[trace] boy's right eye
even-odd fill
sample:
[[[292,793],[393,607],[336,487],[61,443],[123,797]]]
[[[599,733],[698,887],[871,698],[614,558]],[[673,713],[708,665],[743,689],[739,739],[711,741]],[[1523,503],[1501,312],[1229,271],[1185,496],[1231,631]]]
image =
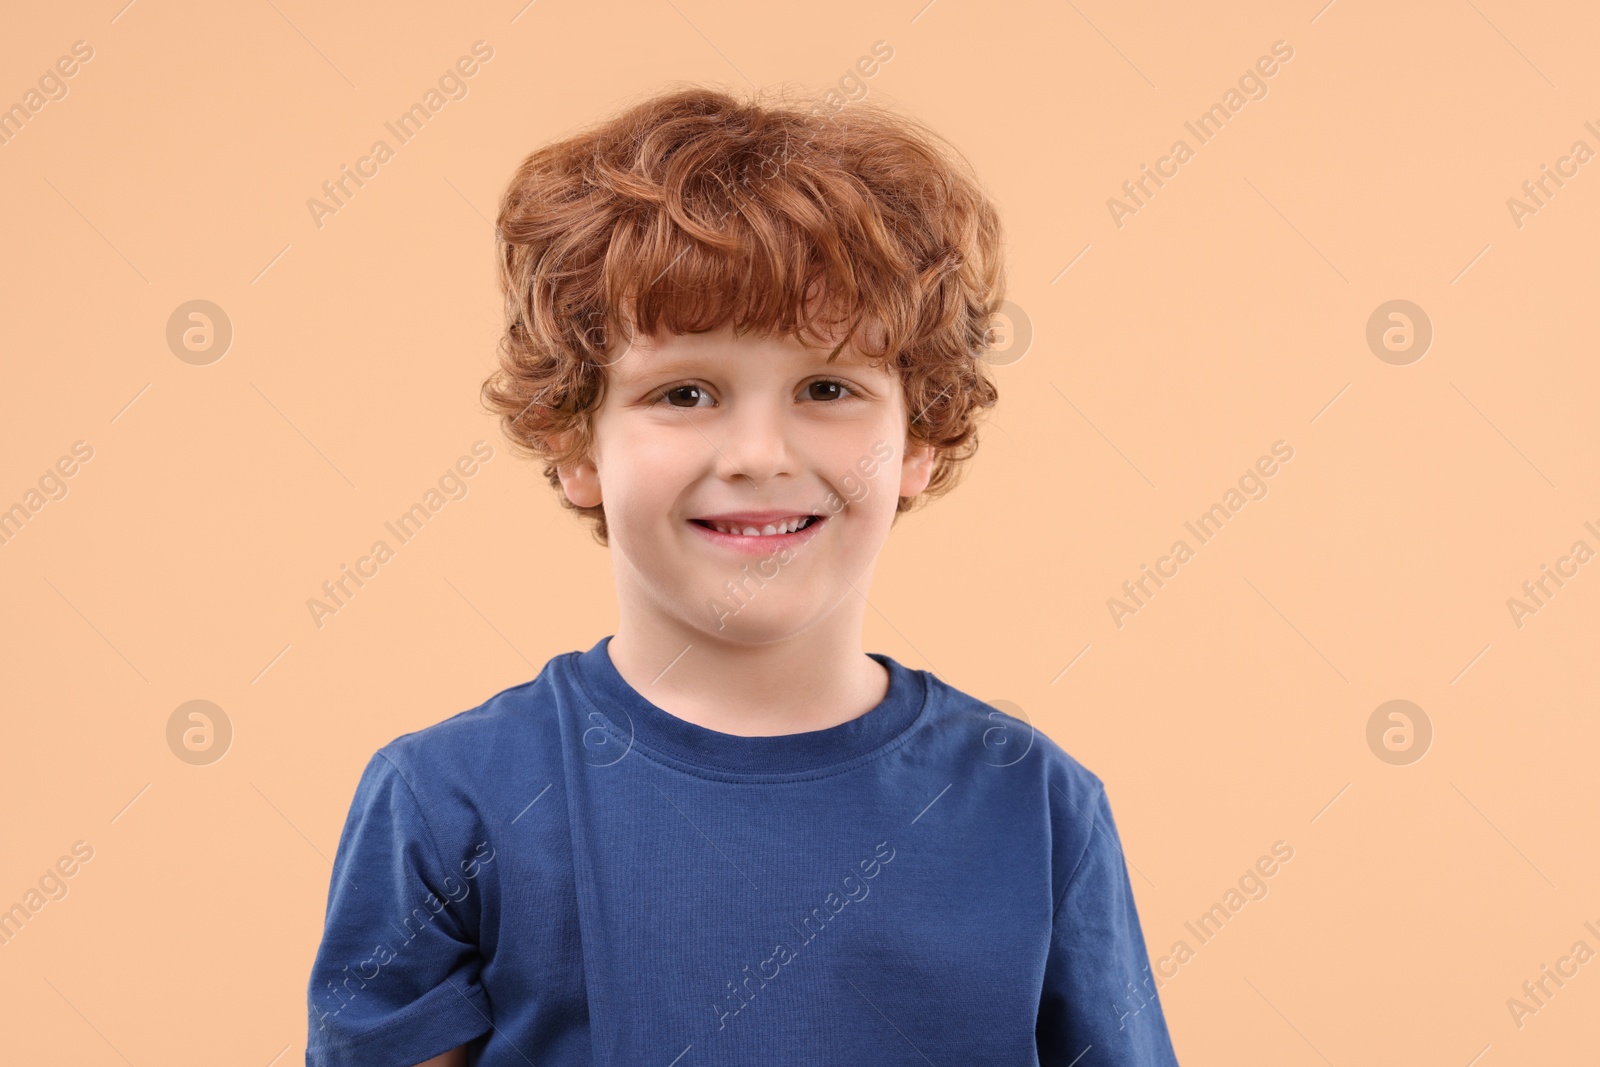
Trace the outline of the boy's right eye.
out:
[[[696,407],[701,406],[698,402],[700,397],[706,395],[704,391],[700,386],[692,384],[683,384],[668,387],[660,391],[656,395],[657,402],[667,400],[671,406],[684,407]],[[689,402],[684,404],[672,403],[674,397],[682,398],[686,394],[697,394],[689,398]]]

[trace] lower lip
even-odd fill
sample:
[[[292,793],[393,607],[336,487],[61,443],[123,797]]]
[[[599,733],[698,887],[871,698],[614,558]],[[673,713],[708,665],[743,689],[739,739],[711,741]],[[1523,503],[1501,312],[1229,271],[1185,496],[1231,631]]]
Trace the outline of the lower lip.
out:
[[[760,536],[725,534],[690,520],[689,525],[713,544],[737,552],[754,556],[769,556],[784,549],[793,549],[809,540],[829,521],[827,517],[819,517],[805,528],[788,534]]]

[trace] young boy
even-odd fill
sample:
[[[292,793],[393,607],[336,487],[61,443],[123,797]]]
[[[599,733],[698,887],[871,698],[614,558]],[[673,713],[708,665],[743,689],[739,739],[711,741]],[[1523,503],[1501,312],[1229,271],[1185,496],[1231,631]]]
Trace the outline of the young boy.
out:
[[[509,316],[500,367],[483,392],[517,449],[543,460],[550,483],[610,550],[620,610],[616,632],[472,709],[382,746],[362,773],[334,865],[325,929],[310,981],[309,1066],[894,1064],[1164,1067],[1177,1063],[1155,990],[1118,835],[1101,781],[1046,737],[934,676],[860,647],[874,564],[898,514],[949,489],[976,446],[976,418],[997,399],[981,359],[1005,287],[999,218],[959,155],[919,123],[859,102],[834,113],[741,102],[719,91],[691,87],[662,94],[526,158],[501,201],[496,239]],[[888,620],[914,636],[918,619]]]

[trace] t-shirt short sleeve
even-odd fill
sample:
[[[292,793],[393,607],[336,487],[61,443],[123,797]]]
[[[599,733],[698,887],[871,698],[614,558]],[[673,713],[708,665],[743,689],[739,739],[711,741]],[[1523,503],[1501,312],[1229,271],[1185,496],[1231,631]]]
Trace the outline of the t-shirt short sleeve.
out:
[[[1045,1067],[1177,1067],[1177,1061],[1151,971],[1122,846],[1103,787],[1085,807],[1090,826],[1088,840],[1057,905],[1037,1026],[1039,1061]]]
[[[360,778],[334,860],[323,936],[316,954],[309,985],[308,1067],[410,1067],[465,1043],[491,1030],[491,1010],[478,979],[482,961],[471,932],[476,895],[454,865],[446,863],[415,794],[396,764],[380,752],[372,757]]]

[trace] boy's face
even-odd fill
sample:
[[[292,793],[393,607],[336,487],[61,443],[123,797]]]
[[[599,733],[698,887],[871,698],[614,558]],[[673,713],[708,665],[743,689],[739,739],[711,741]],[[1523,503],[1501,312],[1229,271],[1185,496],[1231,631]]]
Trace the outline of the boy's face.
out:
[[[777,640],[828,619],[859,628],[873,563],[890,530],[899,496],[915,496],[926,488],[934,466],[931,446],[905,455],[907,416],[901,384],[892,366],[871,367],[850,345],[829,365],[826,349],[804,346],[792,337],[734,336],[731,327],[700,333],[637,339],[606,368],[606,396],[593,418],[594,460],[560,471],[565,494],[578,506],[604,505],[623,619],[683,625],[711,636],[759,643]],[[704,522],[747,512],[822,517],[798,533],[763,536],[714,532]],[[777,519],[725,521],[741,530],[778,528]]]

